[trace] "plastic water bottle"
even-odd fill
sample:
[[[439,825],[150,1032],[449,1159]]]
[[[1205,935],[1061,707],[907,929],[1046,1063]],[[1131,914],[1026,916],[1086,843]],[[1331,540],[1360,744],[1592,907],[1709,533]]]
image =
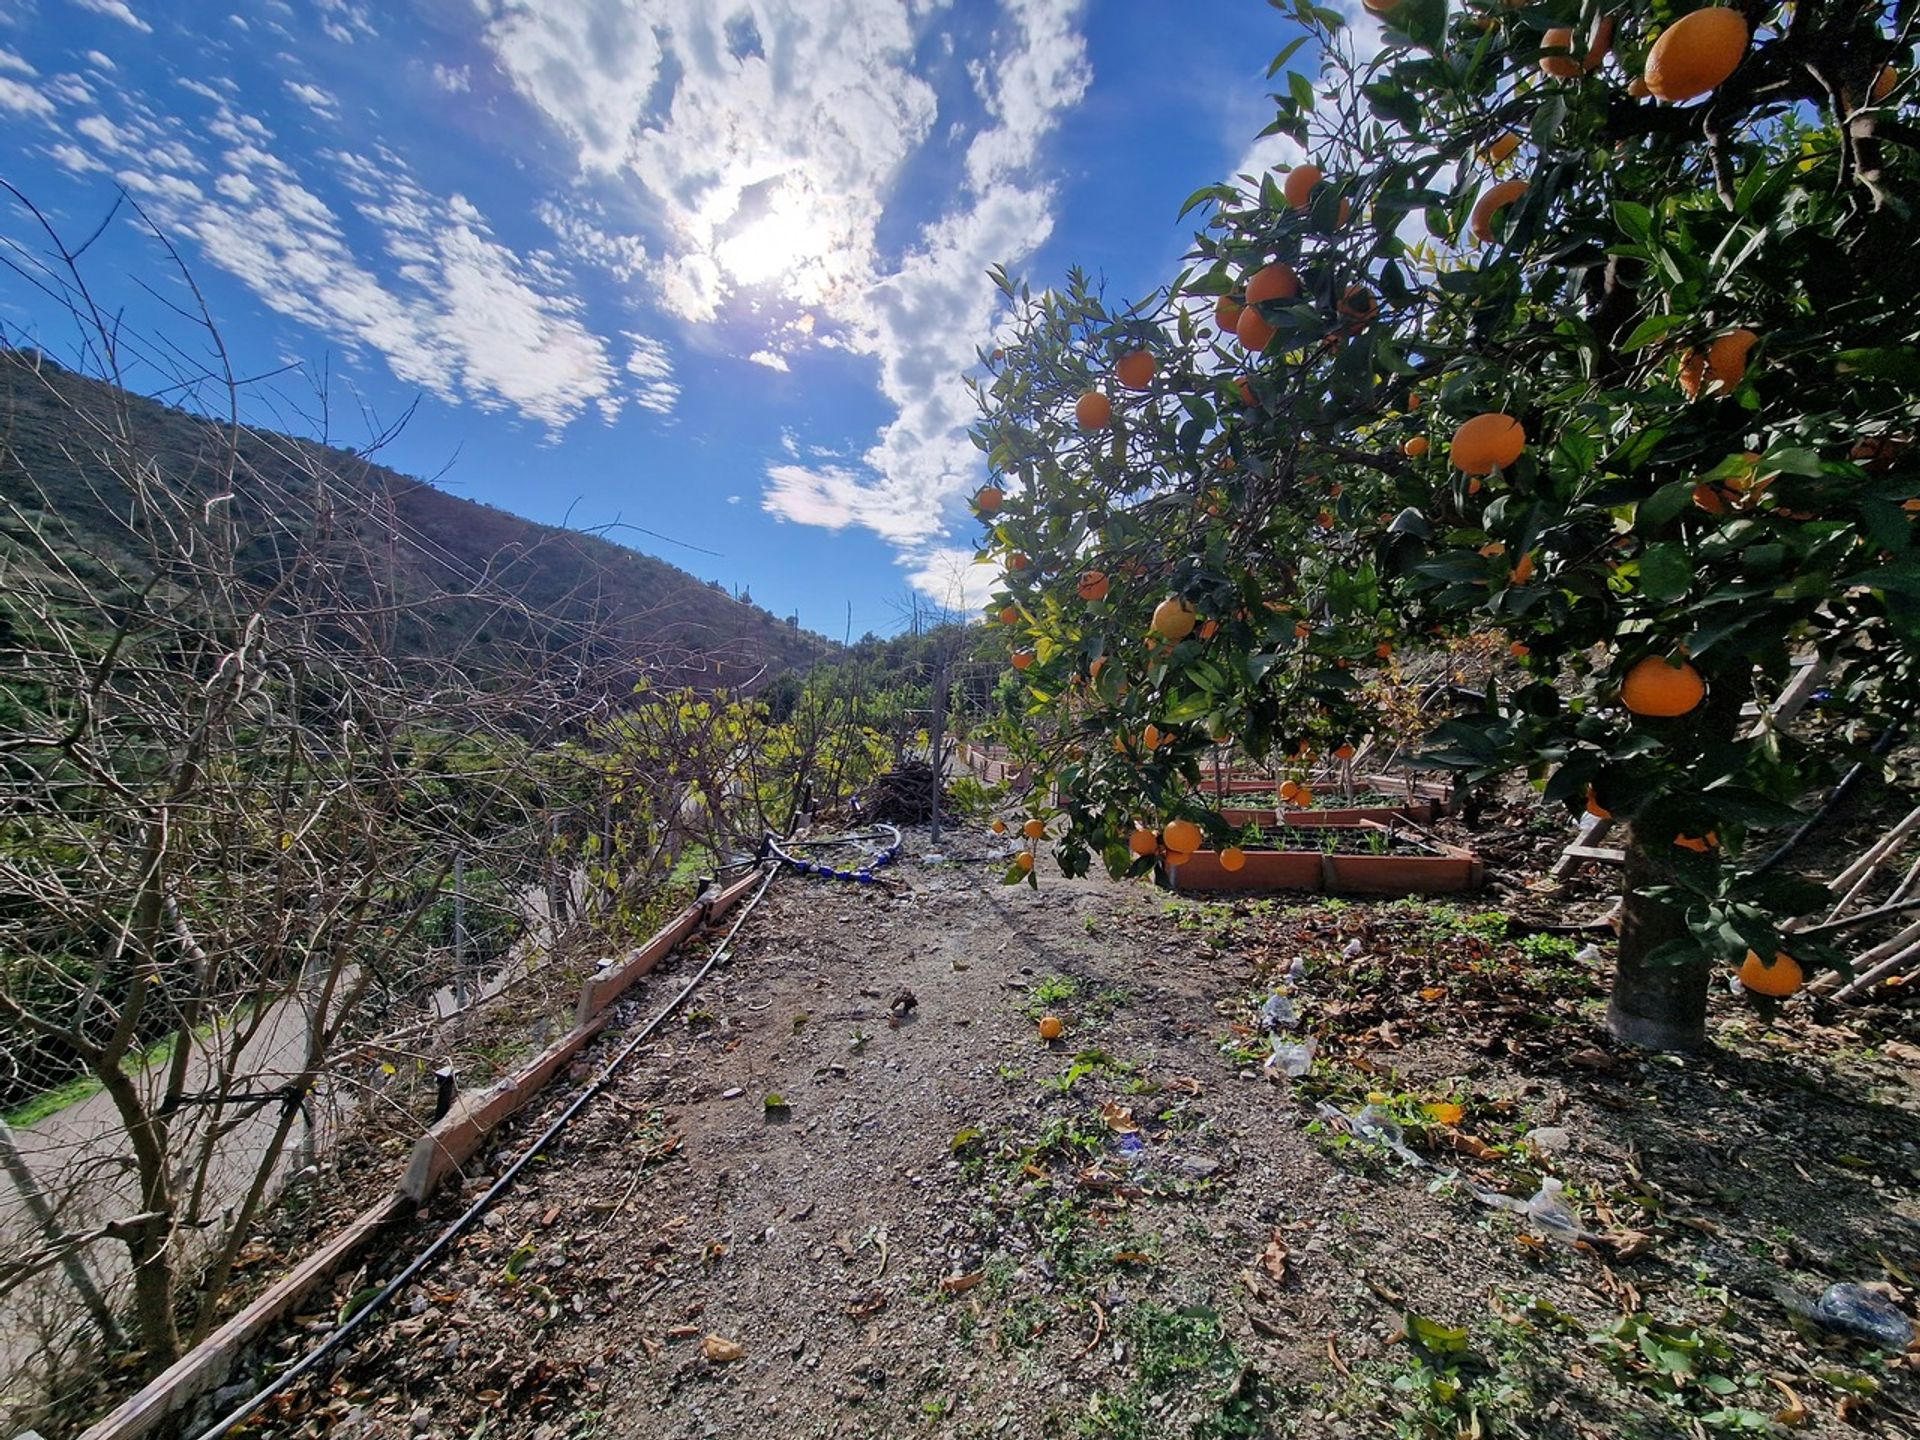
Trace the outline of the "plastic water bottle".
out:
[[[1288,980],[1290,984],[1297,985],[1303,981],[1307,973],[1307,965],[1304,957],[1296,956],[1289,967],[1288,974]]]
[[[1136,1133],[1128,1133],[1120,1136],[1116,1145],[1116,1151],[1126,1168],[1129,1178],[1136,1183],[1143,1177],[1150,1163],[1150,1157],[1142,1137]]]
[[[1370,1092],[1365,1105],[1357,1112],[1352,1122],[1353,1133],[1358,1137],[1397,1151],[1403,1148],[1403,1131],[1388,1107],[1388,1096],[1381,1092]]]
[[[1272,1053],[1265,1063],[1267,1069],[1280,1071],[1292,1079],[1306,1075],[1310,1071],[1318,1043],[1310,1037],[1300,1042],[1282,1042],[1276,1039],[1272,1048]]]
[[[1904,1351],[1914,1338],[1914,1326],[1897,1306],[1876,1292],[1856,1283],[1843,1282],[1831,1285],[1813,1306],[1811,1316],[1824,1327],[1893,1351]]]
[[[1563,1200],[1564,1184],[1556,1178],[1544,1177],[1538,1191],[1528,1201],[1523,1212],[1529,1221],[1532,1233],[1543,1238],[1560,1240],[1570,1243],[1582,1237],[1583,1233],[1576,1216]]]
[[[1298,1022],[1298,1013],[1291,999],[1285,995],[1275,992],[1260,1006],[1259,1017],[1263,1029],[1270,1031],[1293,1028]]]

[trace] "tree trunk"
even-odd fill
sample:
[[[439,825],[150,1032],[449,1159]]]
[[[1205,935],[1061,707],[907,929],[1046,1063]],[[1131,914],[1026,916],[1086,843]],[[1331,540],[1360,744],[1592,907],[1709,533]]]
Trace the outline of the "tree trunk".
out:
[[[1646,896],[1647,888],[1673,882],[1670,864],[1642,844],[1638,826],[1630,830],[1624,845],[1626,859],[1617,962],[1608,1013],[1608,1029],[1620,1041],[1661,1051],[1691,1051],[1706,1044],[1705,1020],[1712,965],[1704,960],[1649,965],[1646,958],[1669,942],[1687,937],[1685,915],[1678,909]]]

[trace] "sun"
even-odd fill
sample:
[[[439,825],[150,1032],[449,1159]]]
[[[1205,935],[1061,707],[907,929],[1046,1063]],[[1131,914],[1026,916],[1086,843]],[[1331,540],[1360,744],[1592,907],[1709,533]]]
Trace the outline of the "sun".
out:
[[[757,215],[725,233],[712,247],[712,257],[737,287],[756,287],[776,282],[783,297],[806,305],[819,301],[825,285],[848,269],[854,240],[830,219],[829,209],[803,175],[789,175],[773,191]]]

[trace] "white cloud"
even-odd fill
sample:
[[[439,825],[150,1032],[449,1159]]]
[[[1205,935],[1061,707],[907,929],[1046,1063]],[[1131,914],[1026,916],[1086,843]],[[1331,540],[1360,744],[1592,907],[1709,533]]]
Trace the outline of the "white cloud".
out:
[[[357,37],[374,37],[377,33],[364,5],[352,0],[319,0],[319,7],[323,12],[322,29],[329,37],[342,44],[352,44]]]
[[[0,71],[10,71],[32,77],[38,73],[33,65],[17,54],[0,46]]]
[[[980,479],[979,456],[965,435],[975,411],[961,376],[991,333],[998,301],[987,267],[1028,257],[1052,230],[1051,189],[1035,167],[1060,113],[1078,103],[1091,79],[1076,5],[1053,0],[1007,0],[989,50],[969,63],[986,118],[973,124],[952,202],[895,257],[882,254],[879,233],[904,168],[938,130],[938,99],[915,65],[938,5],[897,0],[752,0],[724,13],[702,0],[665,0],[643,9],[623,0],[481,0],[491,53],[504,76],[568,144],[586,187],[643,197],[645,243],[577,204],[545,214],[569,254],[652,283],[652,300],[680,318],[700,323],[750,304],[762,334],[781,334],[748,358],[780,369],[808,344],[847,349],[875,360],[880,391],[896,414],[858,458],[771,465],[761,503],[780,518],[833,529],[862,525],[892,542],[928,586],[947,523]]]
[[[678,399],[679,386],[670,379],[673,372],[669,355],[663,343],[650,337],[629,332],[625,337],[632,347],[625,369],[639,383],[633,395],[634,403],[645,409],[665,414],[671,411]]]
[[[236,111],[217,91],[198,90],[213,101],[211,118],[158,116],[130,97],[124,115],[88,114],[58,125],[65,137],[53,158],[71,171],[100,166],[103,156],[117,160],[117,176],[163,229],[195,240],[204,256],[248,285],[267,306],[343,344],[379,353],[397,377],[450,401],[465,400],[487,409],[509,409],[555,428],[593,408],[610,415],[629,402],[658,413],[670,412],[678,394],[664,350],[636,350],[622,374],[606,342],[584,323],[569,278],[542,255],[519,255],[496,239],[482,213],[461,195],[433,196],[418,184],[400,157],[382,149],[376,160],[335,151],[320,156],[323,179],[347,187],[393,265],[377,271],[376,258],[356,249],[333,206],[272,150],[274,135],[258,118]],[[217,177],[204,186],[191,178],[208,170],[193,148],[210,136],[226,145]]]
[[[83,58],[91,65],[97,69],[109,72],[115,71],[117,67],[110,57],[98,50],[88,50]]]
[[[50,116],[56,111],[53,102],[38,89],[7,77],[0,76],[0,108],[29,115]]]
[[[951,610],[977,615],[987,603],[1000,581],[1002,572],[999,566],[975,561],[973,550],[954,547],[935,547],[907,561],[909,583],[918,591]]]
[[[79,8],[120,21],[143,33],[152,33],[152,26],[133,11],[124,0],[70,0]]]
[[[747,358],[751,362],[779,372],[789,372],[792,366],[784,355],[765,349],[753,351]]]
[[[471,73],[466,66],[451,67],[444,64],[437,63],[432,66],[431,73],[434,82],[439,89],[450,94],[467,92],[471,86]]]
[[[71,173],[80,174],[97,171],[105,171],[108,167],[83,149],[66,143],[57,143],[49,148],[48,154],[59,165]]]
[[[962,378],[992,331],[1000,297],[985,273],[994,263],[1018,263],[1043,243],[1052,229],[1051,188],[1028,174],[1060,111],[1077,103],[1090,80],[1083,44],[1060,7],[1034,0],[1014,5],[1012,38],[986,70],[996,80],[987,109],[1000,122],[977,134],[967,152],[968,185],[960,207],[923,228],[919,240],[898,265],[842,310],[853,348],[879,361],[880,389],[897,412],[863,456],[864,473],[829,466],[810,473],[788,465],[770,469],[766,508],[808,524],[861,523],[900,547],[914,586],[937,598],[952,587],[953,548],[940,544],[956,501],[978,486],[981,460],[966,433],[976,409]],[[970,592],[987,582],[974,575],[961,588]]]
[[[333,119],[338,115],[337,102],[330,94],[316,86],[304,82],[286,81],[285,86],[288,92],[324,118]]]
[[[708,320],[735,293],[766,290],[795,305],[843,303],[868,277],[883,207],[904,165],[932,128],[937,108],[935,92],[914,70],[915,30],[902,0],[764,0],[725,15],[703,0],[666,0],[643,11],[623,0],[492,0],[487,40],[503,73],[569,142],[582,172],[638,185],[650,203],[664,252],[652,270],[661,303],[688,321]]]

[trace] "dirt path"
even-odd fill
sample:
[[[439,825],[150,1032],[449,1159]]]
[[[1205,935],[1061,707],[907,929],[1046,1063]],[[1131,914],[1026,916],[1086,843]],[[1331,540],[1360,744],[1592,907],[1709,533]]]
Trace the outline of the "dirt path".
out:
[[[1149,887],[1051,880],[1039,893],[997,885],[999,867],[967,860],[900,870],[910,894],[784,876],[741,934],[734,960],[566,1139],[322,1386],[294,1391],[269,1433],[504,1437],[1382,1435],[1656,1436],[1754,1432],[1798,1404],[1812,1434],[1920,1434],[1915,1372],[1904,1360],[1796,1329],[1776,1287],[1891,1280],[1911,1312],[1920,1248],[1920,1089],[1895,1035],[1765,1027],[1729,1011],[1710,1061],[1631,1060],[1596,1042],[1600,968],[1451,907],[1171,903]],[[1461,1163],[1482,1187],[1527,1196],[1543,1173],[1562,1175],[1585,1227],[1610,1238],[1576,1247],[1527,1239],[1520,1220],[1439,1177]],[[1312,1075],[1292,1083],[1265,1071],[1253,1009],[1300,959],[1293,997],[1322,1054]],[[1349,1136],[1321,1108],[1349,1113],[1377,1087],[1428,1164],[1411,1166]],[[344,1300],[457,1210],[453,1193],[339,1291]],[[1064,1015],[1069,1033],[1049,1047],[1033,1024],[1043,1009]],[[502,1157],[563,1101],[556,1092],[503,1143]],[[676,982],[666,973],[631,1008],[649,1015]],[[972,831],[947,853],[983,855],[987,838]]]

